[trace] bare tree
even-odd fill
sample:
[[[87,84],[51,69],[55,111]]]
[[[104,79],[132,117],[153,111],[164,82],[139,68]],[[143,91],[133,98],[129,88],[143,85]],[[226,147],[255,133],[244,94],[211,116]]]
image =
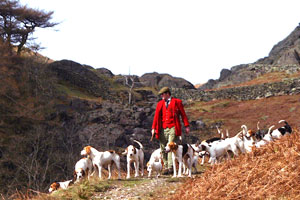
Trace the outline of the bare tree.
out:
[[[0,38],[12,51],[12,47],[15,46],[17,47],[17,54],[20,54],[23,48],[30,40],[35,40],[32,36],[36,28],[47,28],[56,26],[58,23],[49,22],[52,18],[53,11],[47,12],[46,11],[29,8],[26,6],[21,6],[18,0],[0,0]],[[36,48],[37,46],[35,43],[34,47]]]
[[[134,87],[135,83],[135,82],[133,78],[134,77],[129,76],[125,76],[125,83],[129,88],[128,95],[129,93],[128,104],[131,105],[132,101],[132,92],[134,91],[132,91]],[[127,80],[129,79],[132,81]]]

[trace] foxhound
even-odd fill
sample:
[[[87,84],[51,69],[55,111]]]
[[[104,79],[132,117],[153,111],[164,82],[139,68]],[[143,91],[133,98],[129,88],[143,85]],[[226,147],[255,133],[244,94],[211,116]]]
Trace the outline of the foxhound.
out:
[[[192,162],[188,162],[188,159],[193,157],[194,151],[190,144],[185,144],[179,145],[174,142],[170,142],[166,145],[165,150],[165,152],[168,153],[168,152],[172,152],[173,170],[173,178],[176,177],[177,177],[176,166],[176,160],[178,161],[179,165],[178,173],[178,177],[182,177],[182,173],[183,161],[186,167],[187,165],[189,172],[188,176],[191,177],[191,166]]]
[[[92,161],[93,165],[97,168],[98,172],[99,178],[102,179],[102,168],[107,165],[108,167],[109,174],[108,179],[112,178],[111,177],[111,166],[114,162],[116,166],[118,171],[118,179],[121,179],[120,172],[120,156],[114,151],[107,151],[101,152],[94,148],[90,146],[86,146],[81,152],[81,155],[86,156],[88,156]]]
[[[135,177],[138,177],[139,175],[139,167],[141,170],[141,176],[143,176],[144,172],[144,155],[143,146],[139,141],[133,140],[135,142],[138,144],[139,144],[139,148],[132,146],[134,145],[130,145],[126,148],[125,152],[121,153],[124,155],[127,155],[127,174],[126,178],[129,179],[130,177],[130,172],[131,166],[130,168],[131,163],[134,163],[135,173]]]
[[[87,176],[89,178],[90,178],[93,168],[92,160],[89,158],[81,158],[75,165],[75,169],[73,175],[74,175],[74,179],[73,179],[75,183],[80,181],[83,178]]]
[[[66,189],[75,182],[72,181],[74,180],[67,180],[69,181],[59,182],[54,182],[50,185],[49,192],[50,193],[59,189]]]

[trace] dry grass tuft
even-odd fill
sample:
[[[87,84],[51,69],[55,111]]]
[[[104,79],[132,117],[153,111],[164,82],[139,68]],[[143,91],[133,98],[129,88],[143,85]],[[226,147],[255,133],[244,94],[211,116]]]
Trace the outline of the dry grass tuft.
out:
[[[190,180],[169,199],[224,199],[222,200],[230,199],[300,199],[300,131],[296,129],[292,135],[283,137],[282,139],[258,149],[256,149],[251,153],[242,155],[233,160],[224,162],[214,166],[207,170],[201,177]]]

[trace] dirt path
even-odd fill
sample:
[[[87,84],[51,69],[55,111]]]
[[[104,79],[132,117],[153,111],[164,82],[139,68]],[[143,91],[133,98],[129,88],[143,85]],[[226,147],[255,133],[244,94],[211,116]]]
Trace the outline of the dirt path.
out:
[[[94,199],[104,199],[125,200],[132,200],[141,199],[145,200],[154,199],[164,199],[168,196],[174,194],[176,190],[180,185],[184,183],[187,178],[171,178],[171,176],[161,176],[163,177],[148,179],[150,178],[143,178],[126,180],[117,182],[113,184],[112,189],[107,190],[107,191],[102,193],[98,193],[91,198]]]

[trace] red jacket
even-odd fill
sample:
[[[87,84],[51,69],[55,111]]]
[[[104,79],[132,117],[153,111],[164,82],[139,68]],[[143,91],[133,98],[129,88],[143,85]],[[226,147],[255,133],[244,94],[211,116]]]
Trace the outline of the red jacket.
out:
[[[181,136],[182,134],[180,120],[180,115],[181,117],[185,127],[188,127],[189,125],[188,119],[184,110],[183,105],[181,100],[176,98],[172,97],[171,101],[168,107],[171,111],[171,115],[173,115],[175,124],[175,132],[176,136]],[[154,118],[152,126],[152,129],[155,129],[156,134],[156,138],[159,139],[160,132],[162,127],[163,115],[163,109],[166,109],[165,100],[160,100],[157,105]]]

